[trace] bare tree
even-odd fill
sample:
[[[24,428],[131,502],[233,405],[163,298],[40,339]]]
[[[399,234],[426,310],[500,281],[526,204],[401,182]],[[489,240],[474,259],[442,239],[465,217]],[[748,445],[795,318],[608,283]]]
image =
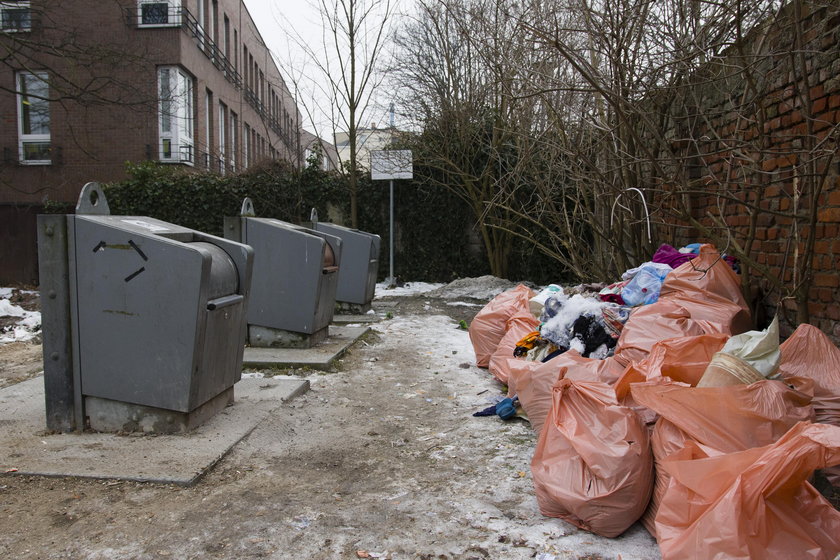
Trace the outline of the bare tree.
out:
[[[582,278],[610,278],[650,256],[659,241],[679,241],[692,232],[742,260],[742,290],[753,304],[771,292],[770,303],[787,301],[796,315],[791,324],[807,321],[819,227],[819,206],[835,173],[839,129],[825,106],[817,76],[829,71],[838,51],[831,38],[838,24],[836,3],[794,0],[782,8],[776,0],[758,2],[687,0],[665,3],[648,0],[570,0],[561,4],[539,0],[429,0],[419,3],[420,15],[402,31],[400,84],[424,131],[420,143],[439,156],[426,162],[441,172],[440,183],[459,190],[474,205],[489,252],[494,241],[485,231],[501,231],[526,240]],[[790,229],[780,256],[767,256],[765,235],[772,225]],[[494,169],[483,190],[472,186]],[[433,142],[432,131],[439,131],[440,142]]]
[[[294,69],[292,81],[299,90],[308,89],[313,92],[311,99],[300,99],[317,133],[321,133],[315,121],[317,112],[328,114],[334,139],[339,129],[347,132],[349,147],[347,161],[340,161],[340,170],[347,175],[350,209],[350,219],[353,227],[358,227],[358,180],[361,166],[358,159],[360,151],[360,129],[371,106],[374,95],[382,81],[380,67],[388,41],[392,21],[396,8],[396,0],[314,0],[311,7],[318,12],[322,26],[322,35],[316,42],[294,30],[289,30],[290,37],[306,54],[306,61],[314,71]]]
[[[417,3],[417,16],[397,35],[399,53],[391,74],[399,92],[402,106],[416,119],[415,126],[422,131],[415,139],[414,146],[418,167],[427,170],[424,179],[456,193],[471,207],[483,242],[492,274],[503,277],[507,275],[512,241],[521,218],[506,201],[525,192],[529,185],[528,166],[539,156],[531,131],[537,124],[535,106],[542,100],[516,95],[541,64],[532,49],[516,38],[523,30],[512,12],[517,3],[486,0],[455,0],[444,2],[426,0]]]

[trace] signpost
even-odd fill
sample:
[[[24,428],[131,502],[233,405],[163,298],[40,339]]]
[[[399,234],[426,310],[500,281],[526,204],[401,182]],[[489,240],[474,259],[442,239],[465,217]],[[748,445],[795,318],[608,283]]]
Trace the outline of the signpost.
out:
[[[395,284],[394,267],[394,188],[393,183],[394,179],[413,179],[412,151],[408,150],[380,150],[371,152],[371,180],[390,180],[390,215],[389,236],[390,240],[389,247],[389,275],[385,282],[392,288]]]

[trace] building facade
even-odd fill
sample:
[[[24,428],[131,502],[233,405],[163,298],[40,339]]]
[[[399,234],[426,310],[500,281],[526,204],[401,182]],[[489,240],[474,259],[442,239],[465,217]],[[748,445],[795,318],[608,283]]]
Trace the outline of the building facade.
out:
[[[375,123],[372,123],[370,128],[361,127],[357,129],[357,160],[359,168],[369,171],[370,165],[370,152],[380,150],[388,149],[396,139],[398,132],[393,127],[383,128],[377,128]],[[350,160],[350,140],[348,132],[339,131],[335,133],[335,144],[340,164],[345,166]]]
[[[337,171],[339,168],[337,151],[334,145],[303,129],[301,133],[301,144],[303,148],[304,159],[307,164],[314,159],[319,162],[321,171]]]
[[[47,207],[72,207],[82,186],[89,181],[109,182],[125,178],[126,162],[155,161],[225,174],[240,171],[266,159],[284,159],[299,167],[305,163],[301,143],[301,114],[255,24],[241,0],[115,0],[107,3],[88,0],[0,0],[0,47],[9,53],[0,67],[0,284],[36,282],[35,216]]]

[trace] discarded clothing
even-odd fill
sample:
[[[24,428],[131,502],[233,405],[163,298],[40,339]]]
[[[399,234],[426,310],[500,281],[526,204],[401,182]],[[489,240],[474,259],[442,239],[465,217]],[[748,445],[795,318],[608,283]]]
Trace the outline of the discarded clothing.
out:
[[[669,266],[673,269],[696,257],[698,253],[692,252],[688,253],[684,253],[668,244],[662,244],[654,254],[651,260],[652,262],[665,264]],[[699,243],[697,248],[699,252]]]
[[[600,291],[598,296],[601,301],[618,304],[619,305],[626,305],[621,295],[622,290],[629,282],[629,280],[611,284]]]
[[[539,331],[532,331],[516,343],[513,353],[513,357],[522,357],[524,356],[541,342],[540,333]]]
[[[492,416],[496,415],[496,404],[486,408],[480,411],[473,413],[474,418],[475,417]]]
[[[619,338],[624,326],[631,314],[632,308],[625,306],[612,305],[603,307],[602,312],[603,321],[605,330],[615,339]]]
[[[580,352],[583,357],[588,357],[601,346],[606,346],[607,349],[615,347],[617,340],[607,333],[602,320],[595,316],[589,315],[582,315],[576,319],[573,325],[573,338],[580,340],[583,344],[583,351]]]
[[[552,343],[545,341],[547,343],[536,347],[526,355],[526,359],[530,361],[541,362],[548,361],[550,358],[567,351],[569,347],[563,347],[559,348]]]
[[[480,411],[473,413],[473,417],[498,416],[504,420],[508,420],[517,414],[517,408],[519,405],[518,397],[514,397],[512,398],[503,398],[497,403]]]
[[[553,351],[540,360],[543,364],[558,356],[568,351],[568,348],[558,348]]]
[[[607,327],[602,310],[617,305],[600,301],[595,297],[585,297],[581,295],[575,295],[567,299],[554,301],[550,297],[546,304],[546,309],[552,307],[553,316],[540,326],[540,337],[556,347],[552,352],[543,352],[541,361],[545,362],[570,349],[574,349],[583,356],[602,359],[611,355],[618,337],[612,334],[618,330],[617,324],[623,325],[629,315],[629,311],[625,313],[617,312],[611,319],[612,325]]]

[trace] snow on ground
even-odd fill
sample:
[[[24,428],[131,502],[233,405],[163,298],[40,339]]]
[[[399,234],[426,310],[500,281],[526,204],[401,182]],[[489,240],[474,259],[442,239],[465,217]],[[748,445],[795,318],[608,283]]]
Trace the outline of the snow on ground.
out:
[[[398,287],[389,288],[385,282],[376,284],[375,299],[386,297],[401,297],[417,295],[435,290],[441,288],[444,284],[436,283],[414,282],[407,282]]]
[[[417,282],[407,282],[402,287],[388,288],[386,283],[376,284],[376,298],[389,297],[412,296],[422,294],[432,297],[446,299],[470,298],[488,301],[497,295],[511,288],[515,287],[518,283],[488,275],[479,277],[459,279],[448,284]],[[468,303],[457,302],[452,305],[476,305]]]
[[[499,294],[511,288],[515,287],[518,283],[488,275],[479,277],[459,279],[447,284],[427,293],[428,297],[435,297],[449,299],[469,298],[478,299],[489,301]]]
[[[28,341],[36,337],[40,331],[41,323],[41,313],[36,311],[28,311],[19,306],[11,303],[10,299],[15,291],[11,288],[0,288],[0,319],[5,319],[3,323],[10,323],[9,325],[0,329],[0,344],[12,342],[23,342]]]

